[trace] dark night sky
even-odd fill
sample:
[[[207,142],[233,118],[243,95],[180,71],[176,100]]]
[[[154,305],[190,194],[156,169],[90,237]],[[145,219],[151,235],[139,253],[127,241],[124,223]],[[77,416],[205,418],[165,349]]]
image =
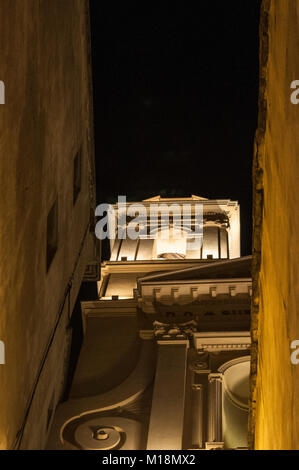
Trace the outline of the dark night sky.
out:
[[[163,196],[189,196],[193,194],[210,198],[230,198],[241,202],[242,255],[251,253],[251,170],[254,134],[257,122],[258,65],[258,25],[260,0],[202,2],[106,2],[91,0],[91,13],[97,185],[97,202],[115,202],[118,195],[126,195],[129,200],[138,200],[159,194]]]

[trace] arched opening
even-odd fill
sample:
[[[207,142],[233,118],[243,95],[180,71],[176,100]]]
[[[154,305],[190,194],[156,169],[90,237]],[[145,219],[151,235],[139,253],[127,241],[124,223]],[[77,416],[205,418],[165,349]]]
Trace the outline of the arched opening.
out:
[[[225,449],[243,448],[247,448],[248,418],[249,377],[250,373],[250,356],[244,356],[225,363],[218,369],[222,374],[222,429],[224,445]]]

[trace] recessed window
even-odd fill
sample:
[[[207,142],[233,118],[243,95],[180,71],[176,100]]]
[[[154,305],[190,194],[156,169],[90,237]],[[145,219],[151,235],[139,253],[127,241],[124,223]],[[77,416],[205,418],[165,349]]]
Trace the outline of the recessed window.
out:
[[[50,209],[48,214],[47,221],[47,238],[46,259],[47,271],[48,271],[54,258],[56,252],[58,247],[58,197]]]
[[[73,204],[75,204],[81,189],[82,169],[82,150],[80,147],[80,149],[77,153],[74,159],[73,178]]]

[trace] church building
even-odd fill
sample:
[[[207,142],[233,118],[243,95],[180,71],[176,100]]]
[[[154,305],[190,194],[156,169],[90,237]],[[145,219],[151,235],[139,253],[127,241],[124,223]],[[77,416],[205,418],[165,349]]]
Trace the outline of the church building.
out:
[[[151,236],[141,236],[131,239],[123,237],[119,228],[110,241],[110,259],[102,262],[100,279],[98,283],[98,300],[82,302],[82,312],[84,339],[68,400],[57,407],[47,445],[48,449],[122,450],[247,449],[248,403],[250,365],[250,310],[252,290],[251,275],[251,256],[240,257],[240,210],[238,202],[225,199],[211,200],[196,196],[169,199],[158,196],[141,202],[147,212],[143,219],[145,234],[150,232],[150,208],[156,210],[157,218],[156,230],[151,232]],[[191,231],[180,226],[181,237],[162,237],[164,216],[169,216],[170,234],[174,234],[175,218],[165,213],[173,203],[184,213],[188,205]],[[190,249],[188,241],[195,230],[197,207],[202,211],[202,228],[197,249]],[[131,218],[126,216],[124,230],[130,222]],[[115,204],[115,213],[121,209]]]

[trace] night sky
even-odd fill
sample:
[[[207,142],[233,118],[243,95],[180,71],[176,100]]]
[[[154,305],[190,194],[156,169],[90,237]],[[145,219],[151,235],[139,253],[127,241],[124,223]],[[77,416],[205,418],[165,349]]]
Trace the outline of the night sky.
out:
[[[97,202],[116,202],[118,195],[126,195],[129,201],[139,200],[159,194],[163,196],[189,196],[193,194],[209,198],[228,198],[239,201],[241,208],[242,240],[242,256],[251,253],[251,171],[254,134],[257,124],[258,67],[258,28],[260,1],[255,0],[203,2],[106,2],[91,0],[91,18],[97,184]]]

